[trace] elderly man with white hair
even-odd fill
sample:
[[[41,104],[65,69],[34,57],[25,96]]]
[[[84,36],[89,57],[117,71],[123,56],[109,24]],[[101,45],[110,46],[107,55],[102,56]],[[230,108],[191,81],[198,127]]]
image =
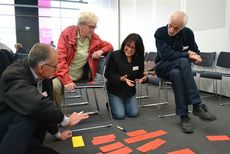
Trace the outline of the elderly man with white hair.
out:
[[[199,55],[199,50],[197,45],[195,41],[194,35],[191,29],[185,27],[187,20],[187,15],[182,11],[176,11],[171,15],[169,19],[169,23],[165,26],[161,27],[155,32],[155,36],[157,52],[157,56],[155,60],[156,64],[156,72],[158,77],[168,80],[172,82],[172,87],[174,92],[176,107],[176,115],[181,116],[181,126],[184,133],[193,133],[193,129],[190,117],[188,115],[188,105],[193,105],[193,115],[197,116],[203,121],[213,121],[217,119],[215,115],[209,112],[207,106],[202,103],[196,84],[193,77],[190,62],[199,63],[203,61]]]

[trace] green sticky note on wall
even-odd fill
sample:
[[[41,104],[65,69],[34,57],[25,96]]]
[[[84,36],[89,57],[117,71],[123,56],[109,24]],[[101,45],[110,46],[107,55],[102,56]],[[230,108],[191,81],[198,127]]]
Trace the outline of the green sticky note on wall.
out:
[[[84,141],[82,137],[83,136],[74,136],[73,138],[72,136],[72,141],[73,147],[81,147],[85,146]]]

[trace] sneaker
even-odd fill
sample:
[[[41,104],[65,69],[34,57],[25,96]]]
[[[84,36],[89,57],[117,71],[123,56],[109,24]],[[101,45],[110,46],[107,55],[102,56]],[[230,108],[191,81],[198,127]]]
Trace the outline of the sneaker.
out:
[[[204,121],[208,122],[216,120],[217,118],[215,115],[208,111],[208,107],[204,104],[200,104],[200,105],[197,106],[199,107],[193,107],[193,115],[197,116],[203,121]]]
[[[183,131],[185,133],[190,134],[188,133],[193,133],[193,125],[192,127],[191,119],[187,116],[181,116],[181,123],[180,124]]]

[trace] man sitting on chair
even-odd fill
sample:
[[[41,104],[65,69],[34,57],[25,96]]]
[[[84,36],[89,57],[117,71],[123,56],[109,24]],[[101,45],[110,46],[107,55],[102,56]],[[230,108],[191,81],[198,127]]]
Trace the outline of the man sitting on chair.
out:
[[[199,55],[199,50],[194,38],[194,35],[191,29],[185,27],[187,17],[185,13],[181,11],[175,11],[171,16],[167,25],[158,29],[155,33],[156,44],[157,50],[157,56],[155,60],[156,66],[156,72],[157,76],[172,82],[172,86],[174,93],[175,97],[176,109],[176,114],[181,117],[181,126],[184,133],[193,133],[193,128],[191,122],[191,120],[188,115],[188,105],[193,104],[193,115],[197,116],[203,121],[213,121],[217,119],[216,116],[209,112],[206,105],[202,104],[193,76],[191,68],[190,61],[192,61],[199,64],[202,60]]]

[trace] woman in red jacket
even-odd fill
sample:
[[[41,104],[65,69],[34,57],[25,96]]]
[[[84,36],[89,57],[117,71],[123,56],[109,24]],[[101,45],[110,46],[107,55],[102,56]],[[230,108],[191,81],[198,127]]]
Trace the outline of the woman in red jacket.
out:
[[[57,47],[58,53],[58,69],[56,73],[57,78],[53,79],[54,100],[57,105],[61,105],[63,101],[62,86],[68,91],[72,91],[76,86],[76,81],[82,80],[87,81],[91,81],[95,78],[99,60],[100,56],[109,52],[113,50],[113,48],[111,44],[107,42],[100,39],[100,38],[94,31],[97,25],[98,17],[94,14],[90,12],[82,12],[79,17],[77,25],[73,25],[66,28],[61,34],[58,43]]]

